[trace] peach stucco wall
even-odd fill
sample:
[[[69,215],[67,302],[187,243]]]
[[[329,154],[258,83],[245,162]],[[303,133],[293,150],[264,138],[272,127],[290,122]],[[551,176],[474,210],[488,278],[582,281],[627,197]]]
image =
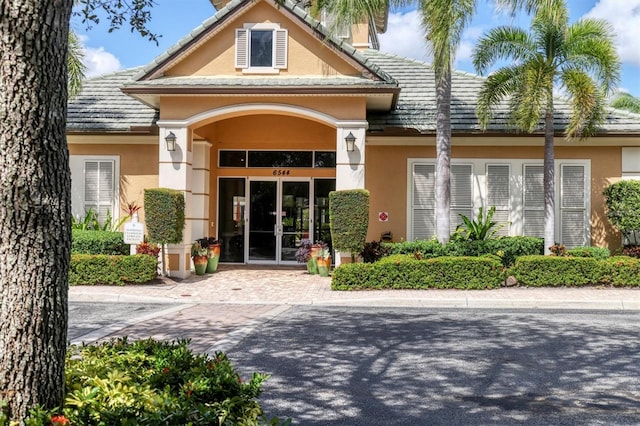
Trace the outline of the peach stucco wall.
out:
[[[406,238],[407,221],[406,217],[407,201],[407,158],[422,158],[435,159],[436,153],[434,143],[429,142],[424,146],[368,146],[366,153],[366,188],[371,191],[371,208],[368,240],[379,239],[382,232],[391,231],[396,241]],[[575,158],[591,160],[591,213],[592,229],[591,236],[593,245],[615,248],[620,246],[620,235],[610,226],[604,211],[603,188],[621,178],[621,149],[618,145],[614,147],[596,146],[581,146],[578,152],[575,147],[556,147],[556,160]],[[452,158],[457,159],[468,158],[543,159],[543,146],[509,147],[511,148],[484,146],[456,146],[454,137],[452,149]],[[377,216],[378,211],[389,211],[390,222],[379,222]]]
[[[120,196],[121,214],[124,214],[124,207],[130,202],[134,202],[138,205],[143,206],[145,188],[153,188],[158,186],[158,145],[142,144],[129,145],[119,144],[85,144],[69,143],[69,149],[70,155],[103,155],[120,156]],[[141,221],[144,221],[144,213],[142,208],[139,213]],[[130,139],[130,143],[135,143],[135,137]]]
[[[169,76],[210,75],[242,75],[242,70],[235,68],[235,28],[242,28],[244,23],[278,23],[282,29],[288,29],[288,65],[287,69],[280,70],[279,76],[302,75],[329,76],[340,75],[355,75],[360,74],[354,67],[338,55],[328,44],[323,42],[292,21],[272,4],[264,1],[256,1],[249,10],[239,16],[232,22],[227,24],[209,40],[198,46],[197,50],[191,52],[164,73]]]

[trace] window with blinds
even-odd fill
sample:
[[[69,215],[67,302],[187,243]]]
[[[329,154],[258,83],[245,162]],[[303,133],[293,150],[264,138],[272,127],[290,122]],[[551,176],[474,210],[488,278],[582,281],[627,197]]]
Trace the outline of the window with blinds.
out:
[[[499,230],[493,235],[498,236],[506,236],[510,235],[511,229],[511,221],[510,217],[511,203],[511,192],[510,185],[511,167],[507,164],[488,164],[486,168],[486,198],[485,215],[491,207],[495,207],[493,218],[499,228]]]
[[[464,215],[468,218],[472,219],[473,213],[473,189],[472,181],[473,167],[469,164],[452,164],[450,170],[451,185],[450,224],[450,229],[451,233],[455,232],[456,227],[464,222],[460,215]]]
[[[523,192],[523,235],[543,238],[545,224],[544,215],[544,187],[543,183],[544,175],[544,169],[543,165],[524,165],[523,180],[524,185]]]
[[[115,188],[114,173],[114,161],[109,160],[105,161],[84,161],[84,209],[87,213],[90,209],[98,213],[98,218],[101,224],[105,222],[110,213],[112,217],[114,213],[114,192]]]
[[[429,239],[436,234],[435,211],[435,164],[414,164],[412,172],[413,176],[412,180],[413,184],[411,209],[412,213],[412,239]]]
[[[589,225],[588,217],[585,203],[586,199],[585,167],[583,165],[563,164],[560,171],[561,176],[560,181],[560,191],[561,195],[560,206],[560,218],[561,242],[569,248],[573,247],[590,245],[587,239],[587,229]]]
[[[240,28],[236,29],[235,40],[235,67],[243,70],[243,72],[251,72],[276,73],[281,69],[286,69],[288,66],[287,49],[288,51],[288,30],[279,28],[279,24],[245,24],[244,28]]]

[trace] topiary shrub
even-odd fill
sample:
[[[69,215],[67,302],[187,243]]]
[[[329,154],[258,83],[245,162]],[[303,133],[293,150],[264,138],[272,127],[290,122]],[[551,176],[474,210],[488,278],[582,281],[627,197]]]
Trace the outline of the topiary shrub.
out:
[[[445,251],[441,243],[434,239],[424,240],[407,241],[396,243],[384,243],[390,246],[390,255],[401,254],[413,255],[419,253],[424,258],[431,258],[445,255]]]
[[[503,268],[499,258],[495,256],[471,257],[440,257],[421,260],[412,255],[392,255],[374,263],[354,263],[344,264],[334,270],[331,287],[335,290],[388,289],[415,289],[438,288],[478,289],[494,288],[499,287],[504,280]]]
[[[369,213],[369,191],[361,189],[349,190],[333,191],[329,193],[329,208],[332,242],[333,248],[337,251],[349,252],[352,256],[352,260],[355,260],[355,256],[362,251],[365,243],[368,229]]]
[[[149,241],[162,244],[176,244],[181,242],[183,238],[183,230],[185,226],[185,202],[183,192],[165,188],[152,188],[144,190],[144,202],[145,220]]]
[[[569,256],[580,257],[591,257],[599,259],[602,259],[610,257],[610,253],[609,249],[600,247],[592,247],[577,247],[566,250],[566,254]]]
[[[74,229],[72,232],[72,239],[71,254],[92,254],[115,255],[128,255],[130,252],[130,246],[124,243],[122,232],[118,232],[91,230],[80,230]]]
[[[617,256],[600,260],[602,273],[602,283],[617,286],[640,286],[640,259],[623,256]]]
[[[603,192],[607,212],[607,216],[612,225],[621,232],[630,243],[634,245],[639,245],[636,236],[636,232],[640,230],[640,181],[636,180],[622,180],[607,187]]]
[[[536,255],[534,256],[522,256],[517,259],[514,267],[509,270],[509,273],[517,279],[518,284],[526,286],[580,286],[597,284],[602,283],[603,279],[602,262],[598,259],[590,257],[548,256]]]
[[[101,255],[73,254],[71,258],[69,272],[69,285],[123,285],[131,283],[144,283],[152,280],[156,277],[157,262],[157,258],[145,254],[141,254],[132,256],[112,255]]]

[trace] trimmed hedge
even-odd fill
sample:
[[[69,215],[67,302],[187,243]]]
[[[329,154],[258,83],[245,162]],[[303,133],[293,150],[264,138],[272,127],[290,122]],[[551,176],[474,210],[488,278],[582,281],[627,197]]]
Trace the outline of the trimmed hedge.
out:
[[[72,254],[71,259],[69,273],[69,285],[124,285],[130,283],[145,283],[155,278],[157,266],[157,259],[149,255],[136,255],[132,256],[112,255],[104,255]]]
[[[543,238],[515,236],[513,237],[501,237],[487,240],[465,241],[452,241],[444,245],[440,244],[437,240],[421,240],[408,242],[394,243],[384,243],[391,248],[391,254],[412,254],[420,253],[423,258],[433,258],[443,256],[468,256],[497,255],[501,258],[504,266],[509,267],[513,265],[517,257],[527,255],[543,254],[544,250]]]
[[[332,243],[334,249],[337,251],[350,252],[353,256],[359,254],[363,249],[366,239],[368,229],[369,215],[369,191],[361,189],[334,191],[329,193],[329,208]]]
[[[625,257],[612,257],[601,259],[590,257],[524,256],[517,259],[515,266],[508,271],[517,279],[519,285],[528,286],[574,286],[597,285],[630,286],[640,286],[640,259]]]
[[[413,256],[405,255],[395,255],[384,258],[376,263],[345,263],[333,271],[331,289],[338,290],[386,289],[416,289],[439,288],[477,289],[498,288],[504,280],[503,268],[499,258],[495,256],[471,257],[441,257],[419,260]]]
[[[582,257],[591,257],[599,259],[604,259],[610,257],[610,253],[609,249],[600,247],[575,247],[566,251],[567,256]]]
[[[183,238],[183,231],[185,227],[185,202],[184,195],[181,191],[165,188],[150,188],[144,190],[144,202],[145,222],[150,242],[160,243],[162,244],[169,243],[176,244],[181,242]]]
[[[118,232],[91,230],[72,230],[72,239],[71,254],[86,254],[121,255],[128,255],[130,252],[130,246],[123,241],[123,232]]]

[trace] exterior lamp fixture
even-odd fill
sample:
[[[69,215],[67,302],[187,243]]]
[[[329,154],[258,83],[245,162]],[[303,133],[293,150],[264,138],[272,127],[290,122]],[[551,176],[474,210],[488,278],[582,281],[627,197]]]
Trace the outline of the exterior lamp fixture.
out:
[[[355,143],[356,137],[351,133],[353,132],[349,132],[349,133],[345,138],[346,148],[348,152],[354,152],[355,150]]]
[[[176,136],[173,132],[169,132],[169,133],[165,138],[167,150],[172,152],[176,150]]]

